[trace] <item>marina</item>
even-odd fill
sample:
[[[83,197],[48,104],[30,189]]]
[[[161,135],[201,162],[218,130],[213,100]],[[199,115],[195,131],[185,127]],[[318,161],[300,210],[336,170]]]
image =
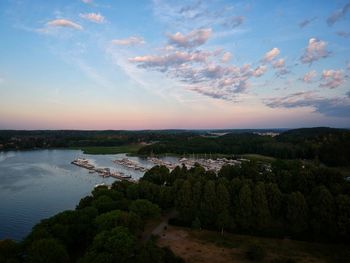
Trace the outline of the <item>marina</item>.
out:
[[[125,174],[121,172],[111,171],[111,169],[109,168],[98,168],[91,164],[90,161],[84,158],[79,158],[74,160],[70,163],[75,165],[89,170],[89,173],[98,173],[100,176],[105,177],[112,177],[121,180],[127,180],[129,181],[133,178],[129,175],[125,175]]]
[[[246,161],[250,161],[247,159],[229,159],[225,158],[209,159],[201,158],[197,159],[193,158],[183,158],[179,159],[176,163],[174,163],[167,161],[162,160],[158,158],[152,157],[148,157],[149,161],[156,165],[161,165],[166,167],[171,171],[177,167],[178,166],[184,166],[188,169],[189,169],[193,168],[196,164],[198,164],[203,167],[206,171],[213,171],[217,174],[221,168],[225,165],[233,165],[231,166],[239,165],[243,162]]]
[[[147,172],[149,170],[149,166],[155,166],[155,165],[167,167],[170,171],[174,170],[177,166],[181,167],[184,166],[188,169],[194,168],[197,164],[203,167],[207,171],[212,171],[218,173],[221,168],[226,165],[233,165],[231,166],[240,165],[244,161],[250,161],[246,159],[234,159],[222,158],[210,159],[201,158],[197,159],[193,158],[177,158],[171,159],[172,161],[162,159],[154,157],[147,157],[147,163],[142,164],[139,162],[126,157],[125,157],[121,159],[112,160],[113,163],[117,165],[117,168],[123,168],[125,172],[131,170],[143,173]],[[102,177],[112,177],[121,180],[135,181],[130,175],[126,175],[124,172],[118,171],[114,171],[110,168],[106,168],[96,167],[90,160],[83,158],[78,158],[70,162],[75,165],[89,170],[89,173],[96,173]]]

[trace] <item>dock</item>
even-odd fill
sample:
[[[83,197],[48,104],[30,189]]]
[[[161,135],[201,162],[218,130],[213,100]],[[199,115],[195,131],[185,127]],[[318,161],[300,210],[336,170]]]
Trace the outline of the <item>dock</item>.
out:
[[[120,172],[114,172],[110,171],[110,168],[98,168],[89,162],[89,160],[83,158],[79,158],[72,161],[71,164],[84,168],[90,171],[89,172],[89,173],[93,173],[95,172],[99,174],[100,176],[105,177],[112,177],[121,180],[125,180],[132,181],[132,177],[129,175],[125,175],[124,173]]]
[[[136,171],[146,172],[148,169],[142,166],[142,165],[135,161],[131,160],[127,158],[124,158],[120,160],[114,160],[113,162],[117,164],[121,165],[129,169],[138,170]]]

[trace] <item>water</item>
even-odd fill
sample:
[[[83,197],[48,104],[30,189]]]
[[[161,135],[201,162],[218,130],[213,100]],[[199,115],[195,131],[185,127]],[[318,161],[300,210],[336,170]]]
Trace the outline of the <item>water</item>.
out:
[[[42,219],[52,216],[59,212],[75,208],[81,198],[90,194],[94,186],[101,183],[110,184],[114,182],[115,178],[102,178],[95,173],[91,174],[85,169],[75,166],[70,163],[74,158],[81,157],[91,160],[98,167],[108,167],[112,170],[120,171],[137,179],[141,177],[143,173],[125,168],[112,162],[112,160],[125,158],[126,154],[108,155],[84,155],[81,151],[71,150],[36,150],[34,151],[24,151],[0,152],[0,239],[9,238],[20,240],[30,232],[32,227]],[[131,159],[139,162],[144,166],[149,168],[154,165],[144,159],[136,157],[128,157]],[[172,161],[176,158],[168,158],[166,159]]]

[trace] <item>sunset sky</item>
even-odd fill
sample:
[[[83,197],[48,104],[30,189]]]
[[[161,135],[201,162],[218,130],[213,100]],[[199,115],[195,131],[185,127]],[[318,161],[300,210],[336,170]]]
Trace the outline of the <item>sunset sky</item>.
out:
[[[319,126],[350,127],[350,2],[338,0],[302,1],[297,0],[289,1],[175,1],[155,0],[151,1],[73,0],[0,0],[0,129],[93,129],[244,128],[285,128]]]

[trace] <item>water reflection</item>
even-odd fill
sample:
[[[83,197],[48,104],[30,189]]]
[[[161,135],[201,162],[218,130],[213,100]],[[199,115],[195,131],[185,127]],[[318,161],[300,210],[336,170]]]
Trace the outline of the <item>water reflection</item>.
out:
[[[132,170],[112,162],[113,160],[126,158],[126,154],[108,155],[84,155],[81,151],[71,150],[36,150],[34,151],[4,152],[0,152],[0,239],[9,238],[19,240],[29,233],[33,225],[37,223],[42,219],[49,217],[61,211],[74,208],[81,198],[89,194],[94,186],[101,183],[110,184],[116,179],[110,178],[102,178],[95,173],[91,174],[86,170],[70,164],[72,160],[78,157],[86,158],[94,162],[97,167],[109,167],[112,171],[116,170],[132,176],[136,180],[144,174],[139,171]],[[140,163],[146,168],[150,168],[154,165],[145,159],[134,157],[127,157]]]

